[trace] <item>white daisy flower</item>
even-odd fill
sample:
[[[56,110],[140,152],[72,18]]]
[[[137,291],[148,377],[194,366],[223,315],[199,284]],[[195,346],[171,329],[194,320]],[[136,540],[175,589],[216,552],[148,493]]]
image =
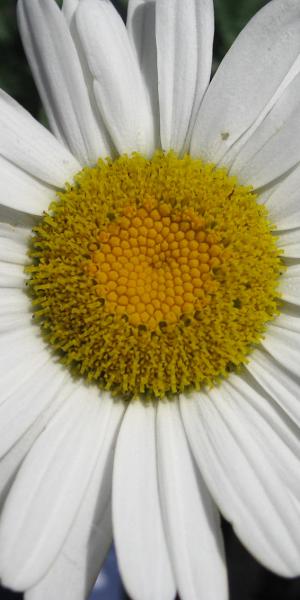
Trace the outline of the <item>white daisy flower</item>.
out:
[[[219,514],[231,522],[242,543],[266,567],[285,577],[300,573],[299,503],[300,209],[300,6],[298,0],[275,0],[267,4],[239,35],[209,86],[213,35],[213,6],[211,0],[129,0],[127,28],[108,0],[64,0],[62,12],[53,0],[18,0],[18,19],[25,48],[53,133],[49,132],[3,91],[0,96],[0,153],[1,187],[0,261],[1,309],[0,499],[3,507],[0,525],[0,570],[2,585],[25,592],[25,600],[83,600],[90,592],[114,536],[121,575],[133,600],[173,600],[177,590],[182,600],[222,600],[228,597],[225,561]]]

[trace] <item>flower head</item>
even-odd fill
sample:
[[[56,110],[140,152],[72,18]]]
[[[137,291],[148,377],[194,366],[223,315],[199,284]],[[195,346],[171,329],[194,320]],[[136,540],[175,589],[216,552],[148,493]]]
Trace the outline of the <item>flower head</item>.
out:
[[[213,34],[213,6],[210,0],[129,0],[127,28],[108,0],[64,0],[62,12],[53,0],[18,0],[18,18],[24,45],[53,133],[44,128],[3,91],[0,95],[0,165],[2,180],[0,239],[0,344],[2,384],[0,454],[0,499],[5,501],[0,523],[0,574],[4,585],[26,592],[26,600],[62,598],[85,599],[93,584],[114,535],[122,577],[129,593],[135,600],[173,600],[177,590],[182,600],[203,599],[224,600],[227,596],[225,560],[218,511],[231,522],[242,542],[265,566],[286,577],[299,573],[298,510],[300,299],[299,110],[300,9],[297,0],[274,0],[261,10],[240,34],[209,85]]]

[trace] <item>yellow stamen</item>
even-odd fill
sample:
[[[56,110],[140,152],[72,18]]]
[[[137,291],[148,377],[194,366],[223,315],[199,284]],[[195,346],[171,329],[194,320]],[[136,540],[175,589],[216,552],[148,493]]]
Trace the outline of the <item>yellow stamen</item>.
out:
[[[62,354],[62,360],[81,374],[105,388],[127,397],[143,394],[158,398],[170,393],[177,393],[190,386],[198,389],[203,384],[213,385],[232,368],[243,363],[253,346],[261,340],[266,324],[277,312],[278,298],[277,281],[283,267],[265,208],[258,204],[251,189],[239,185],[226,171],[187,156],[180,160],[174,153],[157,152],[150,161],[137,154],[131,157],[123,156],[115,161],[101,161],[94,167],[85,169],[77,175],[74,186],[67,186],[35,229],[30,252],[34,264],[27,268],[37,318],[48,342]]]

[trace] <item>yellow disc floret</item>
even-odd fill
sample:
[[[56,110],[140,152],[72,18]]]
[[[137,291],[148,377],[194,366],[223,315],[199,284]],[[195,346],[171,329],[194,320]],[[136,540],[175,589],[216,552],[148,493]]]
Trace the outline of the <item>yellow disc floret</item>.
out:
[[[133,325],[147,325],[148,329],[154,331],[161,321],[171,324],[176,323],[183,314],[188,314],[201,309],[210,302],[210,296],[220,285],[214,277],[213,269],[222,264],[223,252],[222,247],[216,243],[218,239],[218,235],[205,233],[205,220],[194,209],[174,210],[170,203],[160,203],[156,200],[149,200],[140,206],[125,205],[116,219],[100,232],[98,238],[101,247],[93,253],[85,268],[97,284],[96,293],[105,303],[105,311],[115,314],[127,315],[129,323]]]
[[[277,313],[278,295],[276,291],[278,278],[283,269],[279,251],[264,207],[258,204],[251,189],[238,185],[236,179],[227,175],[226,171],[187,156],[180,159],[173,153],[157,152],[150,161],[137,154],[131,157],[123,156],[114,161],[100,161],[95,167],[83,169],[49,209],[35,229],[30,251],[34,263],[27,268],[36,316],[48,342],[60,353],[62,361],[90,380],[127,398],[143,394],[152,398],[158,398],[170,393],[177,393],[190,386],[198,389],[203,384],[211,385],[246,360],[247,355],[262,336],[267,322]]]

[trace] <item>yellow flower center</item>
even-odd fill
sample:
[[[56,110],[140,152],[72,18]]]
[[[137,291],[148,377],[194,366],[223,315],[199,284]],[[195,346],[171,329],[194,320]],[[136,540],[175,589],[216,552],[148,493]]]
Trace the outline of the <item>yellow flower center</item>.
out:
[[[100,249],[96,248],[86,266],[86,270],[97,283],[96,294],[105,301],[105,311],[127,316],[129,322],[134,325],[144,324],[153,331],[161,322],[176,323],[182,314],[188,314],[201,309],[210,302],[210,294],[217,290],[219,283],[214,279],[213,269],[222,263],[223,248],[217,244],[218,235],[205,232],[205,220],[191,208],[183,210],[174,210],[170,203],[160,203],[156,200],[149,200],[140,206],[125,205],[122,209],[119,217],[99,232]]]
[[[51,346],[60,353],[61,360],[89,380],[126,398],[143,395],[152,399],[179,392],[188,387],[198,388],[204,384],[212,385],[233,368],[243,363],[254,345],[260,341],[267,323],[277,312],[278,299],[277,282],[283,267],[265,208],[258,204],[251,189],[238,185],[236,179],[227,175],[226,171],[187,156],[180,160],[174,153],[157,152],[150,161],[137,154],[131,157],[123,156],[114,161],[100,161],[94,168],[86,168],[76,176],[74,185],[66,187],[35,229],[30,251],[34,263],[26,269],[30,274],[29,284],[33,296],[34,314]]]

